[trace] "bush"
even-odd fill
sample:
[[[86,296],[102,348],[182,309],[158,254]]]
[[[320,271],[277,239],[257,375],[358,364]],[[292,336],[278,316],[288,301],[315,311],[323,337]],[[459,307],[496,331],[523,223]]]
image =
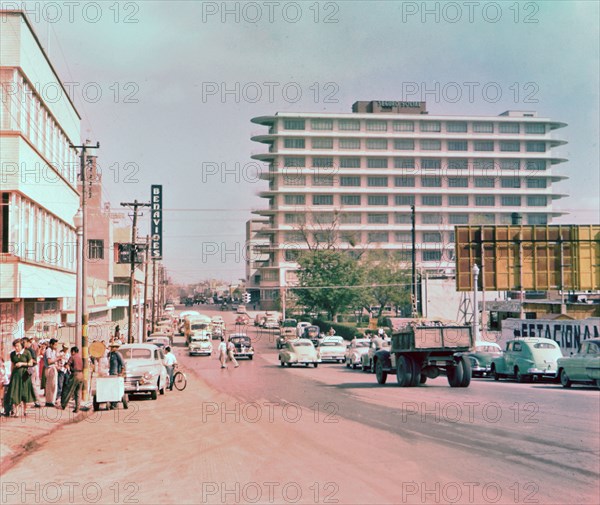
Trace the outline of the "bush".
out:
[[[349,341],[356,337],[360,337],[364,334],[353,325],[349,325],[340,323],[333,323],[333,322],[316,319],[311,323],[320,327],[321,333],[326,334],[332,326],[336,332],[335,335],[340,336]]]

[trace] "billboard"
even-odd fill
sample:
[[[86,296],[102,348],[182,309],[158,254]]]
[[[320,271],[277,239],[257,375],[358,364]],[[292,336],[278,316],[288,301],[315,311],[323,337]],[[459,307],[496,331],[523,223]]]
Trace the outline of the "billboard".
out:
[[[481,226],[455,226],[456,282],[458,291],[473,291],[472,267],[475,263],[480,267],[479,289],[500,291],[517,290],[537,291],[560,290],[600,290],[600,225],[497,225]]]
[[[151,259],[159,260],[162,259],[162,185],[151,185],[151,198],[150,202],[151,210],[151,250],[150,255]]]

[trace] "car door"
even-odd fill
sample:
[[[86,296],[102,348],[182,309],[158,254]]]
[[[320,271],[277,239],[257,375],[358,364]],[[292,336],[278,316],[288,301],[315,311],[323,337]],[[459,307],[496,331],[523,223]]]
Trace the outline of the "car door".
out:
[[[595,342],[588,342],[587,353],[582,358],[583,380],[596,380],[600,379],[600,346]]]
[[[513,362],[514,358],[513,353],[513,347],[514,341],[507,342],[505,351],[502,356],[496,362],[497,366],[496,367],[497,371],[501,373],[512,373],[512,367],[510,366]]]

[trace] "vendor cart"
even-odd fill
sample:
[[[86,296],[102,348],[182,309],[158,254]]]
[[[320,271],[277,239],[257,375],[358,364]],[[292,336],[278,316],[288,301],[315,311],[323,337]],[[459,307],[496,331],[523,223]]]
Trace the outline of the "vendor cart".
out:
[[[114,376],[107,377],[96,377],[96,387],[93,396],[93,407],[94,411],[99,411],[101,403],[106,403],[107,409],[108,409],[111,402],[122,402],[123,408],[128,409],[128,396],[125,392],[124,381],[124,377]]]

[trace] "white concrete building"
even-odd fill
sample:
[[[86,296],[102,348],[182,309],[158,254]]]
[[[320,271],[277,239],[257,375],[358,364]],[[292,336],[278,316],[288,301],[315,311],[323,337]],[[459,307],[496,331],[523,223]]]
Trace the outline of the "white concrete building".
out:
[[[451,116],[429,115],[424,102],[355,102],[352,113],[280,113],[253,118],[253,122],[269,128],[263,133],[256,134],[251,140],[268,145],[268,151],[251,156],[269,165],[263,176],[270,186],[260,195],[268,200],[268,207],[254,212],[270,220],[260,233],[270,238],[270,244],[259,249],[269,254],[269,260],[260,269],[261,299],[267,302],[277,297],[278,287],[294,282],[297,253],[309,244],[333,243],[339,248],[388,250],[401,262],[411,263],[411,206],[415,205],[417,261],[419,269],[452,275],[454,268],[454,226],[468,224],[510,224],[513,213],[521,214],[524,224],[547,224],[560,213],[553,211],[552,201],[562,197],[553,190],[553,183],[564,178],[555,172],[555,165],[567,160],[556,157],[551,150],[567,142],[553,138],[553,131],[567,124],[538,116],[536,112],[508,111],[498,116]]]
[[[79,205],[80,198],[77,186],[78,160],[77,151],[69,146],[80,144],[80,116],[25,15],[15,11],[0,11],[0,81],[2,94],[0,104],[0,179],[1,183],[0,244],[0,309],[1,353],[6,358],[11,350],[11,340],[24,335],[54,335],[58,324],[66,320],[66,313],[73,310],[76,287],[75,234],[73,219]]]

